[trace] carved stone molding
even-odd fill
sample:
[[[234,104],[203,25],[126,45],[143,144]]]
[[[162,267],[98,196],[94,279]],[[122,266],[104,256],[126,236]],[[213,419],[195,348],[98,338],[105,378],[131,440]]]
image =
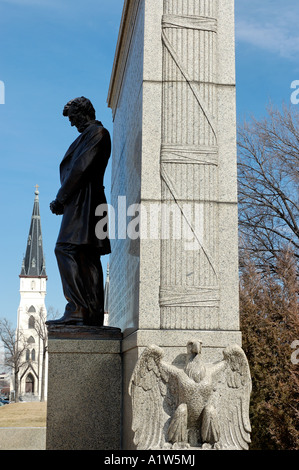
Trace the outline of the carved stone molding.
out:
[[[244,351],[237,345],[231,345],[223,350],[223,360],[213,363],[205,363],[202,358],[202,342],[198,340],[189,340],[187,346],[186,362],[183,370],[164,360],[164,350],[155,345],[146,348],[138,360],[132,375],[129,386],[129,393],[132,399],[133,416],[132,427],[134,434],[134,441],[138,450],[161,449],[183,449],[192,448],[198,450],[212,449],[217,450],[248,450],[251,439],[251,429],[249,417],[249,407],[252,385],[249,365]]]
[[[218,238],[218,169],[219,151],[218,147],[216,86],[217,66],[217,16],[218,0],[189,1],[175,0],[164,0],[164,14],[162,20],[163,65],[162,142],[160,163],[162,186],[162,202],[166,205],[176,203],[180,209],[182,222],[186,222],[194,236],[194,249],[186,252],[184,240],[161,240],[161,287],[160,292],[161,328],[172,329],[184,327],[188,329],[209,328],[213,329],[219,327]],[[201,218],[195,225],[186,210],[186,202],[193,206],[194,217]],[[195,202],[200,202],[203,207],[202,214],[196,214]],[[197,232],[200,224],[203,236]]]

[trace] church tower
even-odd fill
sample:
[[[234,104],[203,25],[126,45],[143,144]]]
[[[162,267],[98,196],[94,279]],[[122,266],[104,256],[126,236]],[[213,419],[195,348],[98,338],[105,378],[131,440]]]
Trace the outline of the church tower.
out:
[[[20,303],[18,311],[17,333],[19,341],[25,345],[24,351],[23,364],[19,373],[19,396],[27,401],[46,399],[47,381],[47,356],[46,352],[47,336],[47,331],[45,326],[46,316],[47,315],[45,303],[47,278],[43,248],[39,202],[39,195],[38,186],[36,186],[34,203],[25,256],[23,260],[20,276]]]

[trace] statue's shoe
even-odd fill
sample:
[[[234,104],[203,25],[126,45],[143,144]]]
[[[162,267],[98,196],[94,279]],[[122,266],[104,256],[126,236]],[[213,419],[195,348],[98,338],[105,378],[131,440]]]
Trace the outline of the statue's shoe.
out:
[[[50,320],[46,321],[46,325],[48,326],[63,325],[78,325],[78,326],[86,324],[87,323],[83,320],[86,318],[86,313],[84,309],[81,310],[81,309],[74,312],[65,312],[63,316],[59,319],[55,320]]]

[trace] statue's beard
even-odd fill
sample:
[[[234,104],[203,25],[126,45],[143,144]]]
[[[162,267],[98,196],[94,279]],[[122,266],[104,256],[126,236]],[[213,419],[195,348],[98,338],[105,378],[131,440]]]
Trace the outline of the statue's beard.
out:
[[[85,121],[85,120],[77,124],[77,126],[76,126],[79,132],[81,133],[86,129],[90,122],[91,121]]]
[[[91,121],[88,118],[84,117],[83,116],[81,120],[79,116],[76,120],[75,125],[77,129],[80,133],[84,132],[84,131],[89,125]]]

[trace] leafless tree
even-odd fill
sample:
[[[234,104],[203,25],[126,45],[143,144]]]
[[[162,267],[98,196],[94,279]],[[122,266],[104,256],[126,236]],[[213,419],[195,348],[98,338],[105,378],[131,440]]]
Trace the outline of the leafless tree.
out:
[[[253,118],[239,127],[238,136],[239,203],[240,249],[241,267],[244,263],[243,249],[252,256],[257,267],[275,270],[277,257],[281,250],[290,249],[299,262],[299,118],[299,114],[297,110],[283,106],[281,111],[270,105],[267,110],[268,114],[264,119],[258,120]]]
[[[22,333],[14,329],[11,324],[7,319],[0,319],[0,338],[3,343],[4,347],[5,355],[5,365],[10,368],[13,372],[14,381],[15,397],[15,401],[18,402],[19,400],[19,374],[20,370],[25,363],[24,359],[25,355],[24,353],[26,350],[28,345]]]

